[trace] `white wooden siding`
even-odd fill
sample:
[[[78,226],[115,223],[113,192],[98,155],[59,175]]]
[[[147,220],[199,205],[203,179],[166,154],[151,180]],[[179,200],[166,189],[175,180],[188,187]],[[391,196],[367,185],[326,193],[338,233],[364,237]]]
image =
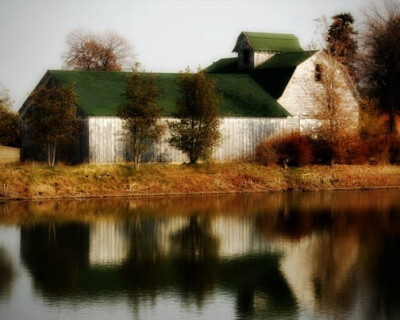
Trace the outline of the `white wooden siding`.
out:
[[[321,83],[315,81],[315,65],[324,61],[324,52],[318,52],[310,58],[298,65],[282,95],[278,100],[278,101],[292,116],[310,120],[315,116],[315,112],[317,107],[314,98],[313,93],[318,92],[321,88]],[[342,102],[343,106],[352,114],[353,125],[358,123],[359,111],[359,106],[357,100],[350,87],[346,86],[341,89]],[[345,79],[343,74],[338,68],[337,73],[338,77],[342,77],[345,83]],[[307,126],[303,125],[304,130]]]
[[[253,154],[257,145],[265,138],[274,136],[289,131],[298,130],[299,120],[295,118],[255,118],[233,117],[221,118],[220,130],[222,137],[220,145],[213,150],[213,158],[218,161],[235,160],[243,159]],[[94,163],[114,163],[127,161],[128,155],[126,144],[123,138],[122,121],[117,117],[89,117],[88,122],[89,144],[89,162]],[[151,147],[150,150],[143,155],[143,161],[152,162],[185,162],[189,159],[179,150],[168,144],[168,131],[161,141]],[[173,121],[173,118],[166,118],[162,121]]]

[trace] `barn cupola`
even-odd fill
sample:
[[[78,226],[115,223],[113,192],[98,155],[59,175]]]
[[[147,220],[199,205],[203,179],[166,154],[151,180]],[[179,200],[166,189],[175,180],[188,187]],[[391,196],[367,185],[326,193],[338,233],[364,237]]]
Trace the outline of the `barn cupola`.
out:
[[[233,52],[238,52],[238,68],[241,70],[247,70],[256,68],[276,54],[294,52],[299,52],[303,51],[301,47],[298,39],[295,35],[289,34],[260,33],[258,32],[243,32],[239,35]]]

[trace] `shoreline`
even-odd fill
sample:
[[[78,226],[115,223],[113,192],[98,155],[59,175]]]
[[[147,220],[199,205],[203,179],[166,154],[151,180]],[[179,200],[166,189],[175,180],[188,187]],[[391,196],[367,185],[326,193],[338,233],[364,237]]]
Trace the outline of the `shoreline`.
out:
[[[400,189],[400,166],[388,165],[336,165],[332,167],[317,165],[298,168],[265,167],[254,163],[241,162],[202,164],[194,166],[163,164],[144,164],[137,172],[130,164],[99,165],[59,166],[52,168],[39,164],[9,164],[0,166],[0,201],[20,200],[70,200],[128,198],[159,198],[189,196],[262,193],[295,191],[304,192],[386,189]]]
[[[49,197],[38,196],[22,198],[4,197],[0,197],[0,203],[11,201],[23,202],[26,201],[67,201],[100,200],[115,200],[119,199],[123,200],[136,199],[140,200],[145,199],[154,199],[159,198],[161,199],[170,198],[212,196],[244,195],[259,194],[266,194],[286,192],[305,193],[333,192],[356,191],[388,190],[400,190],[400,186],[382,186],[380,187],[345,188],[329,189],[301,189],[295,190],[291,189],[283,190],[259,191],[248,191],[214,192],[202,192],[180,193],[159,193],[120,195],[110,195],[88,196],[71,196]]]

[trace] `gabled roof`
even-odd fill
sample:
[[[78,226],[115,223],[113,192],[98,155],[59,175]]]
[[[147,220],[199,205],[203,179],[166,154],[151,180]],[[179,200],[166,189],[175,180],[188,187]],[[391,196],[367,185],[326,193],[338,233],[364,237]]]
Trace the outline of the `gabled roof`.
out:
[[[276,54],[265,62],[256,68],[251,70],[238,70],[238,58],[231,58],[221,59],[213,63],[213,64],[206,68],[206,71],[213,74],[227,73],[232,74],[247,74],[256,82],[274,99],[279,99],[283,93],[298,65],[310,58],[317,52],[315,51],[304,51],[300,52]]]
[[[297,52],[277,54],[272,57],[262,64],[257,67],[256,69],[265,69],[280,68],[295,67],[301,63],[305,61],[315,54],[318,51],[303,51],[301,52]]]
[[[233,51],[238,53],[238,45],[239,41],[244,37],[247,41],[250,47],[255,51],[281,52],[295,52],[302,51],[302,49],[298,39],[295,35],[291,34],[264,33],[256,32],[242,32],[239,36],[235,47]]]
[[[206,68],[205,71],[209,73],[238,73],[240,72],[238,68],[238,60],[237,56],[232,58],[223,58],[216,61]]]
[[[81,109],[85,114],[93,116],[115,116],[120,105],[124,102],[124,98],[123,94],[126,87],[126,76],[130,73],[122,72],[80,71],[72,71],[50,70],[48,73],[52,81],[63,86],[68,86],[74,83],[74,88],[78,96],[79,105]],[[222,98],[220,109],[222,116],[253,117],[286,117],[290,115],[284,108],[247,74],[209,74],[210,78],[216,79],[216,91]],[[176,102],[179,94],[179,90],[177,82],[178,74],[164,73],[156,74],[157,85],[161,93],[157,100],[158,106],[163,110],[163,114],[167,116],[172,116],[176,110]]]

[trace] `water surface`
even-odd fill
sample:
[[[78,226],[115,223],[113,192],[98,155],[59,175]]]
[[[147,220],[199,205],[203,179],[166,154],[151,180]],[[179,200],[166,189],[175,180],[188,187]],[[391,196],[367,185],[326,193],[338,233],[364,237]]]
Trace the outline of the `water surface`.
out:
[[[233,196],[132,200],[108,200],[41,202],[7,202],[0,205],[0,319],[14,320],[33,319],[256,319],[400,319],[400,192],[393,190],[369,191],[309,193],[285,193]]]

